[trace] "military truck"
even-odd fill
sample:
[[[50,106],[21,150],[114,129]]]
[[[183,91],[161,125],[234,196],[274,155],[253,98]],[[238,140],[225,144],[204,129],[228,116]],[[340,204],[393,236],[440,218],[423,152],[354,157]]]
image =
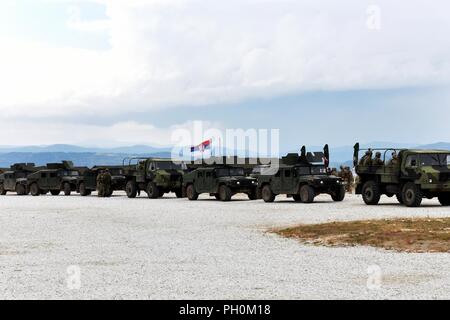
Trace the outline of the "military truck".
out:
[[[66,196],[70,196],[71,192],[76,191],[79,177],[80,176],[79,169],[74,167],[72,161],[64,161],[61,163],[51,163],[47,164],[46,168],[30,174],[27,179],[27,184],[30,191],[31,195],[36,196],[50,192],[53,195],[59,195],[62,190]]]
[[[158,158],[125,158],[123,162],[124,167],[124,175],[126,180],[125,189],[126,193],[129,198],[135,198],[140,191],[145,191],[149,198],[155,199],[163,196],[165,193],[174,192],[177,198],[181,198],[184,197],[182,185],[183,176],[187,169],[186,165],[183,163],[176,163],[170,159]],[[128,160],[128,165],[125,164]]]
[[[356,190],[356,194],[361,194],[366,205],[377,205],[382,195],[390,197],[396,196],[399,203],[403,204],[409,207],[419,207],[424,197],[430,199],[437,197],[443,206],[450,206],[450,151],[444,150],[392,149],[394,148],[360,149],[359,142],[354,145],[354,165],[358,176]],[[381,152],[383,155],[383,165],[363,164],[363,161],[359,161],[359,152],[363,150],[373,152]],[[396,155],[397,159],[393,161],[386,161],[390,153]]]
[[[183,182],[183,187],[189,200],[197,200],[199,195],[203,193],[208,193],[213,196],[218,200],[225,201],[230,201],[232,196],[238,193],[243,193],[247,194],[250,200],[256,200],[257,179],[247,176],[244,168],[237,165],[228,165],[224,163],[222,164],[217,164],[203,165],[184,175]]]
[[[258,180],[258,196],[260,195],[265,202],[273,202],[277,195],[284,194],[292,198],[297,202],[312,203],[317,195],[324,193],[330,195],[334,201],[343,201],[345,197],[345,187],[342,179],[331,174],[331,170],[328,169],[329,161],[329,148],[326,144],[323,152],[306,152],[306,146],[302,147],[300,156],[298,153],[291,153],[280,159],[280,163],[278,169],[262,168],[259,173],[255,171],[254,175]]]
[[[95,166],[91,169],[89,169],[82,172],[78,180],[77,192],[82,196],[87,196],[97,189],[97,177],[100,172],[107,169],[111,175],[111,186],[110,193],[108,197],[112,195],[114,191],[125,190],[126,180],[124,173],[124,166]]]
[[[4,173],[0,174],[0,195],[5,195],[9,192],[15,192],[19,195],[25,195],[29,193],[27,185],[27,176],[32,173],[39,169],[32,163],[18,163],[11,166],[10,169],[5,171]]]

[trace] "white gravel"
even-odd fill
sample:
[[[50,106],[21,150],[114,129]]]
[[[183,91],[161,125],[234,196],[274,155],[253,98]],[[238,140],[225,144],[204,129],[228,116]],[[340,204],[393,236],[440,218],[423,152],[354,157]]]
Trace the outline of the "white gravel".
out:
[[[450,209],[441,207],[436,201],[425,201],[423,208],[411,209],[397,205],[394,199],[383,198],[382,206],[366,207],[358,196],[348,196],[343,203],[334,203],[328,196],[319,196],[315,204],[305,205],[281,198],[271,205],[260,201],[247,201],[243,196],[227,204],[204,197],[194,202],[183,199],[167,198],[152,200],[145,198],[129,199],[121,194],[108,199],[94,197],[60,196],[21,197],[10,195],[0,197],[0,299],[90,299],[95,298],[120,299],[351,299],[450,298],[450,254],[407,254],[365,247],[331,248],[309,246],[265,232],[270,228],[306,223],[405,216],[450,216]],[[367,286],[369,266],[378,266],[382,273],[381,286]],[[79,290],[73,276],[73,270],[80,272]]]

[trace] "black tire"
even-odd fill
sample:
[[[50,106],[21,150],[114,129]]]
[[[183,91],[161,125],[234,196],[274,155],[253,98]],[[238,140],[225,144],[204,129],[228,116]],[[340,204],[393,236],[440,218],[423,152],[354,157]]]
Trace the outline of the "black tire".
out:
[[[402,192],[402,196],[404,203],[407,207],[419,207],[421,204],[423,199],[423,195],[419,187],[414,184],[415,183],[409,182],[404,185]]]
[[[230,201],[232,196],[232,192],[230,188],[229,187],[225,185],[221,185],[219,188],[219,195],[220,201]]]
[[[50,191],[51,195],[56,196],[58,196],[60,194],[60,190],[52,190]]]
[[[37,196],[41,195],[41,191],[38,186],[37,183],[32,183],[34,184],[31,184],[30,188],[30,192],[32,196]]]
[[[214,194],[214,196],[216,200],[220,200],[220,195],[217,193],[218,194]]]
[[[292,196],[295,202],[300,202],[301,200],[300,194],[295,194]]]
[[[79,185],[79,192],[81,196],[88,196],[88,191],[85,186],[85,184],[86,183],[82,182]]]
[[[362,191],[362,195],[363,199],[367,206],[368,205],[378,205],[379,201],[380,201],[381,197],[380,189],[378,183],[374,181],[367,181],[363,186]]]
[[[397,200],[400,204],[404,204],[403,197],[402,199],[402,195],[403,194],[399,193],[397,194],[396,195]]]
[[[199,195],[196,191],[194,186],[195,185],[191,184],[189,185],[188,185],[186,190],[187,198],[192,201],[193,200],[197,200]]]
[[[137,193],[137,189],[136,184],[133,180],[131,180],[126,183],[125,190],[128,198],[136,198]]]
[[[65,196],[70,196],[71,192],[71,188],[70,184],[66,182],[66,183],[63,184],[63,191]]]
[[[345,199],[346,191],[344,186],[341,186],[331,194],[332,200],[336,202],[341,202]]]
[[[177,198],[183,198],[183,192],[182,188],[175,190],[175,194]]]
[[[105,195],[107,197],[111,197],[113,194],[113,189],[112,191],[111,187]]]
[[[21,184],[17,184],[15,190],[18,196],[19,195],[26,195],[27,191],[25,186]]]
[[[151,182],[147,183],[146,192],[149,198],[154,199],[158,198],[160,195],[160,191],[158,187],[157,187],[155,183]]]
[[[257,194],[256,188],[255,190],[253,190],[249,193],[247,194],[250,201],[251,200],[256,200],[258,199]]]
[[[5,195],[7,194],[7,190],[4,189],[4,186],[2,182],[0,185],[0,195]]]
[[[310,186],[309,185],[305,185],[300,188],[300,198],[302,203],[311,203],[314,201],[315,193],[314,189]]]
[[[270,187],[270,185],[266,184],[262,189],[262,198],[264,201],[269,203],[274,201],[275,199],[275,195],[272,191]]]
[[[443,194],[439,196],[438,197],[439,201],[442,206],[450,206],[450,194]]]

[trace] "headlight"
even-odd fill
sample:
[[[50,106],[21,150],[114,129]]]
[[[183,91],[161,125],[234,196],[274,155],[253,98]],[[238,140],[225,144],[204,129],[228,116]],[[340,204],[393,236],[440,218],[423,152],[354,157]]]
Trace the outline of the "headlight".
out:
[[[255,184],[257,182],[253,181],[252,180],[252,184]]]
[[[429,183],[433,183],[433,179],[429,179]]]
[[[238,181],[235,183],[238,185],[240,185],[240,182]]]
[[[320,184],[323,185],[324,183],[324,181],[320,181]]]

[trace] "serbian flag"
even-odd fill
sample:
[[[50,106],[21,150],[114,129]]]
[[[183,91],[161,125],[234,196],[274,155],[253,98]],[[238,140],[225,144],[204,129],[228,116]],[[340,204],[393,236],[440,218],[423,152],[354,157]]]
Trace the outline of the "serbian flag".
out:
[[[209,139],[196,146],[192,146],[191,148],[191,152],[195,152],[198,151],[203,152],[207,149],[211,149],[212,139]]]

